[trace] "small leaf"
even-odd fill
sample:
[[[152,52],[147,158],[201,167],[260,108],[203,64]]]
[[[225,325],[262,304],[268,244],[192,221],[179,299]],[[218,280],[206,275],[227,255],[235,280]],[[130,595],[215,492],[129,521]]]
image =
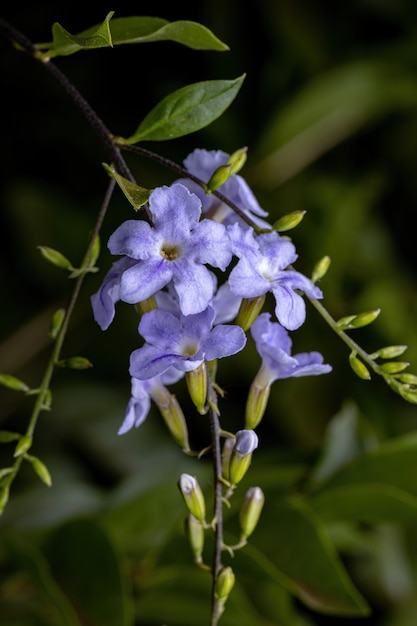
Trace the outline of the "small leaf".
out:
[[[219,80],[205,81],[189,85],[178,90],[164,98],[145,118],[132,136],[126,139],[117,138],[117,142],[121,144],[132,144],[145,140],[159,141],[176,138],[196,131],[208,125],[220,116],[228,107],[236,96],[243,82],[245,74],[233,80]]]
[[[148,200],[152,190],[141,187],[125,178],[116,172],[113,167],[103,163],[103,166],[109,175],[114,178],[126,197],[133,207],[136,210],[140,209]]]
[[[10,389],[17,391],[28,392],[30,389],[28,385],[18,378],[14,376],[5,374],[0,374],[0,385],[4,386]]]
[[[37,246],[44,258],[54,265],[60,268],[70,270],[74,269],[72,265],[68,259],[62,254],[58,251],[52,248],[45,246]]]
[[[52,28],[53,42],[52,49],[45,54],[50,57],[58,55],[63,56],[67,56],[82,49],[93,49],[112,46],[112,39],[109,26],[109,21],[115,12],[110,12],[106,17],[104,22],[84,33],[77,36],[71,34],[62,27],[59,23],[55,23]]]

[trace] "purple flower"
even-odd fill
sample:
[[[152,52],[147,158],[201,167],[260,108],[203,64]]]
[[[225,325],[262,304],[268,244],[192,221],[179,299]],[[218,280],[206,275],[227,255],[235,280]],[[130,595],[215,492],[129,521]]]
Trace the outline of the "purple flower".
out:
[[[158,399],[161,395],[164,396],[166,392],[165,385],[172,384],[178,381],[184,374],[172,368],[166,371],[162,376],[157,376],[147,380],[139,380],[132,377],[131,382],[131,398],[127,406],[124,420],[118,431],[119,435],[124,434],[129,431],[132,427],[138,427],[145,421],[150,409],[151,399]]]
[[[230,262],[232,254],[230,241],[223,225],[208,219],[200,221],[201,211],[201,203],[198,197],[180,184],[174,184],[169,187],[164,186],[153,191],[149,199],[149,208],[152,218],[153,226],[142,220],[127,220],[110,237],[108,244],[110,253],[124,255],[137,261],[122,273],[119,292],[120,299],[131,304],[145,300],[156,293],[172,281],[179,298],[180,308],[184,315],[196,314],[206,309],[214,293],[213,275],[204,265],[209,264],[224,271]]]
[[[269,385],[275,380],[292,377],[298,377],[323,374],[331,371],[331,366],[323,363],[323,356],[317,352],[303,353],[291,356],[292,341],[284,328],[279,323],[270,323],[270,313],[263,313],[256,319],[251,328],[251,333],[256,344],[257,350],[262,359],[262,380]]]
[[[233,203],[258,226],[265,228],[270,228],[269,224],[260,218],[265,217],[269,214],[261,208],[251,190],[244,179],[240,176],[235,174],[228,179],[218,190]],[[240,223],[243,228],[248,228],[247,224],[234,212],[232,208],[222,202],[212,194],[206,194],[201,186],[189,179],[179,179],[182,183],[201,199],[203,212],[216,220],[225,224]],[[183,160],[185,166],[189,172],[207,184],[213,173],[218,167],[226,164],[229,158],[228,154],[220,150],[214,151],[209,151],[202,149],[196,149]]]
[[[130,368],[131,375],[142,380],[148,379],[163,373],[171,366],[183,372],[195,370],[205,360],[211,360],[232,355],[242,350],[246,342],[246,335],[239,326],[231,325],[219,325],[213,328],[215,312],[213,308],[209,306],[205,311],[197,314],[179,317],[170,312],[157,309],[143,315],[139,327],[139,332],[146,341],[144,346],[131,353]]]
[[[110,325],[114,318],[115,312],[115,305],[120,299],[120,283],[123,272],[133,265],[136,261],[125,257],[114,263],[106,275],[100,288],[91,298],[94,318],[102,330],[106,330]]]
[[[258,446],[258,438],[254,430],[247,429],[237,431],[236,435],[235,444],[235,449],[237,453],[241,456],[246,456],[253,453]]]
[[[290,330],[294,330],[302,325],[305,319],[305,304],[303,298],[296,291],[300,290],[312,298],[322,298],[322,291],[302,274],[296,271],[285,269],[298,258],[293,243],[273,232],[260,235],[256,237],[234,225],[229,231],[234,253],[239,257],[239,262],[229,275],[229,285],[233,293],[244,298],[254,298],[271,291],[276,299],[275,313],[278,320],[284,327]]]

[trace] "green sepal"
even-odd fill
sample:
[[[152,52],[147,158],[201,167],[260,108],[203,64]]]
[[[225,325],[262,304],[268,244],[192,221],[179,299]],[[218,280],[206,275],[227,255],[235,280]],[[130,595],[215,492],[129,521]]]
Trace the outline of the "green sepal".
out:
[[[115,137],[116,143],[129,145],[142,141],[159,141],[173,139],[196,131],[208,125],[220,116],[228,107],[236,96],[243,82],[245,75],[232,80],[213,80],[194,83],[184,87],[170,94],[157,104],[144,119],[131,137],[127,138]]]
[[[56,250],[52,248],[45,246],[37,246],[44,258],[52,264],[62,269],[70,270],[70,271],[75,269],[71,263],[63,254]]]
[[[18,378],[14,376],[6,374],[0,374],[0,385],[16,391],[21,391],[26,393],[31,389],[28,385]]]
[[[132,206],[136,211],[138,210],[147,203],[152,190],[144,188],[130,181],[117,173],[113,167],[105,163],[102,164],[106,171],[116,182]]]
[[[135,16],[110,19],[115,12],[110,12],[103,23],[89,28],[76,35],[72,35],[59,24],[53,24],[53,42],[37,44],[38,49],[46,50],[40,55],[44,58],[51,58],[57,56],[67,56],[79,51],[124,44],[147,43],[161,41],[172,41],[196,50],[228,51],[229,47],[216,37],[211,30],[199,23],[186,20],[180,20],[172,22],[161,18],[144,16]]]
[[[23,435],[19,440],[16,446],[14,454],[14,457],[18,457],[23,455],[24,454],[31,448],[33,441],[33,439],[31,435]]]

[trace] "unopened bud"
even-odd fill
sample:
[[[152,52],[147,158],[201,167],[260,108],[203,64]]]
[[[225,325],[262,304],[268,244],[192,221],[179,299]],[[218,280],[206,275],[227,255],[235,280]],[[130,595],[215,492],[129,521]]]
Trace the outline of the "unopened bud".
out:
[[[415,389],[409,389],[404,385],[400,387],[399,392],[402,398],[411,403],[416,404],[417,404],[417,390]]]
[[[235,583],[235,576],[231,567],[227,566],[221,569],[218,575],[215,586],[215,594],[218,599],[226,599],[230,594]]]
[[[184,451],[190,451],[187,424],[182,410],[175,395],[171,394],[165,387],[161,385],[151,391],[151,396],[158,408],[174,440],[181,446]]]
[[[270,379],[266,376],[262,367],[261,367],[251,384],[247,399],[245,413],[245,428],[250,429],[256,428],[261,421],[265,412],[268,403],[271,387]]]
[[[395,345],[391,346],[387,346],[380,349],[375,352],[370,357],[374,359],[381,358],[385,359],[390,358],[396,358],[404,353],[407,349],[407,345]]]
[[[81,370],[88,369],[94,366],[92,364],[88,359],[84,357],[79,356],[75,356],[67,359],[62,360],[57,363],[58,366],[63,367],[67,367],[72,369]]]
[[[325,256],[317,262],[313,269],[312,274],[311,280],[315,283],[323,278],[326,274],[330,266],[331,260],[329,256]]]
[[[401,382],[409,385],[413,385],[417,386],[417,375],[410,373],[402,373],[396,378]]]
[[[241,508],[239,518],[241,529],[241,539],[247,539],[253,532],[258,522],[264,503],[265,498],[262,489],[259,487],[251,487],[247,492]]]
[[[7,504],[9,499],[9,493],[10,489],[9,485],[5,485],[0,488],[0,515],[2,511],[3,511]]]
[[[204,529],[202,523],[191,514],[189,514],[185,521],[185,529],[186,533],[193,555],[194,559],[196,563],[202,563],[202,555],[204,544]]]
[[[205,500],[201,489],[195,477],[189,475],[184,473],[180,477],[178,484],[181,493],[185,503],[189,511],[195,518],[201,522],[204,522],[205,518]]]
[[[264,304],[266,298],[265,294],[255,298],[243,299],[237,316],[236,323],[246,332],[251,326],[260,313]]]
[[[188,390],[191,398],[199,413],[204,415],[206,412],[207,386],[207,368],[206,363],[204,360],[196,369],[186,372],[185,377]]]
[[[72,265],[68,259],[64,255],[58,251],[52,248],[45,246],[38,246],[38,248],[45,259],[54,265],[60,268],[70,270],[74,269]]]
[[[364,380],[370,380],[371,378],[369,371],[362,361],[360,361],[354,353],[351,353],[349,357],[349,362],[353,371],[354,371],[357,376]]]
[[[227,437],[224,442],[222,452],[222,474],[228,481],[230,463],[232,452],[235,445],[235,440],[231,437]]]
[[[366,312],[356,315],[350,323],[350,328],[359,328],[368,325],[374,321],[379,315],[382,309],[376,309],[371,311]]]
[[[405,369],[411,364],[407,362],[394,361],[390,361],[392,362],[387,362],[382,364],[379,366],[381,370],[385,373],[390,374],[396,374],[401,372]]]
[[[50,329],[49,334],[52,339],[56,338],[61,328],[64,321],[66,312],[65,309],[58,309],[53,315],[51,321]]]
[[[46,466],[39,458],[27,454],[26,458],[31,464],[35,472],[45,485],[50,486],[52,485],[52,480],[49,471]]]
[[[273,230],[280,232],[284,232],[292,229],[296,227],[303,219],[306,211],[298,210],[300,211],[295,211],[285,215],[278,219],[273,225]]]
[[[6,374],[0,374],[0,385],[4,386],[10,389],[17,391],[28,392],[30,389],[28,385],[18,378],[14,376]]]
[[[213,173],[211,177],[206,186],[207,194],[219,188],[230,178],[231,174],[232,167],[229,163],[218,167]]]
[[[258,438],[256,434],[253,430],[240,430],[236,434],[235,444],[231,456],[229,466],[229,473],[228,477],[230,482],[234,485],[238,484],[242,479],[246,473],[250,465],[253,451],[258,447]]]
[[[230,155],[227,165],[231,166],[231,170],[230,175],[236,174],[241,170],[245,163],[247,159],[247,147],[244,147],[237,150]]]
[[[31,448],[32,444],[32,436],[28,435],[23,435],[19,440],[16,446],[14,454],[14,457],[18,457],[24,454]]]

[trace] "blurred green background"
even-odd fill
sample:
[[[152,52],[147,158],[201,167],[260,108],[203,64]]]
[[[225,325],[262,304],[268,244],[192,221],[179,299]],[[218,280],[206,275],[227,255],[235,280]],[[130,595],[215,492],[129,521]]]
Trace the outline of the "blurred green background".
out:
[[[417,288],[414,214],[417,200],[417,4],[409,0],[353,0],[349,2],[263,0],[244,4],[236,0],[165,3],[157,0],[92,7],[78,3],[25,3],[1,10],[3,16],[35,42],[49,41],[52,22],[58,21],[73,34],[103,20],[110,9],[119,17],[137,14],[200,21],[231,47],[230,53],[196,52],[169,42],[80,53],[56,61],[115,135],[128,136],[161,97],[186,84],[202,80],[234,78],[247,72],[242,90],[228,111],[208,128],[175,141],[145,146],[180,163],[194,147],[228,151],[247,145],[249,158],[242,173],[273,220],[291,211],[306,210],[304,221],[291,234],[300,256],[295,268],[308,275],[319,258],[329,254],[333,264],[322,282],[325,308],[336,318],[381,306],[381,315],[372,326],[355,332],[355,339],[370,352],[389,344],[407,344],[406,361],[417,364]],[[158,414],[153,411],[143,427],[122,437],[116,437],[130,393],[129,354],[137,345],[137,318],[130,306],[119,304],[114,324],[103,334],[93,320],[88,300],[112,262],[104,244],[115,227],[133,214],[120,192],[115,194],[102,231],[101,273],[87,277],[64,348],[64,356],[84,355],[95,365],[86,372],[59,370],[53,380],[53,408],[40,420],[33,450],[49,467],[54,481],[51,490],[41,485],[28,467],[20,474],[0,526],[9,546],[0,548],[0,613],[2,626],[69,623],[70,608],[59,617],[38,556],[22,546],[27,537],[34,546],[62,524],[80,516],[105,526],[123,557],[122,570],[138,593],[135,609],[138,624],[204,624],[207,579],[194,576],[181,531],[183,508],[174,483],[181,471],[202,472],[203,481],[210,486],[209,462],[186,459],[170,440]],[[66,303],[71,287],[65,274],[43,261],[36,246],[45,244],[61,251],[76,265],[81,260],[108,181],[101,164],[109,158],[91,129],[48,73],[1,38],[2,131],[0,207],[2,305],[0,311],[0,371],[21,377],[34,387],[39,383],[51,347],[47,332],[52,312]],[[359,447],[415,431],[417,410],[390,391],[381,380],[361,381],[350,371],[347,349],[309,305],[306,324],[293,335],[294,352],[318,350],[334,368],[330,376],[276,382],[267,415],[259,428],[260,446],[252,470],[263,478],[283,467],[280,486],[268,484],[271,500],[317,461],[332,417],[344,416]],[[415,573],[416,527],[386,525],[355,528],[359,558],[345,560],[359,588],[375,611],[361,623],[406,626],[416,623],[417,599]],[[283,593],[280,617],[271,609],[273,592],[265,584],[262,601],[253,598],[253,589],[240,589],[224,625],[343,624],[352,620],[321,615]],[[222,420],[226,430],[241,429],[246,391],[260,363],[251,345],[246,354],[219,365],[219,381],[227,391]],[[23,432],[31,409],[31,399],[0,388],[0,427]],[[138,184],[149,187],[171,182],[175,175],[149,161],[125,155]],[[207,444],[208,428],[203,417],[194,415],[181,386],[177,393],[187,410],[193,446],[197,448]],[[172,597],[164,591],[170,617],[159,613],[158,572],[173,582]],[[0,449],[0,466],[8,465],[13,449],[5,444]],[[274,537],[266,505],[263,537]],[[352,533],[346,542],[334,531],[338,548],[352,547]],[[245,556],[234,559],[245,580]],[[50,555],[60,543],[58,534],[52,534]],[[174,581],[183,567],[183,590]],[[72,545],[64,530],[62,542]]]

